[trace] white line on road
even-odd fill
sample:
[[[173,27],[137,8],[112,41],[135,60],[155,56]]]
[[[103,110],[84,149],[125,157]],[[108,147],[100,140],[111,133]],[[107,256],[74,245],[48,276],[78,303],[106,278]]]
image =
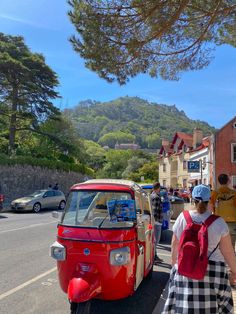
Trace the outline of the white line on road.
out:
[[[0,234],[4,233],[9,232],[15,231],[22,230],[35,227],[54,223],[57,221],[51,221],[53,222],[44,223],[34,224],[18,228],[6,230],[0,231]]]
[[[4,293],[0,295],[0,300],[1,300],[10,295],[15,293],[16,292],[33,283],[45,276],[53,272],[58,268],[56,267],[53,268],[39,275],[24,283]]]

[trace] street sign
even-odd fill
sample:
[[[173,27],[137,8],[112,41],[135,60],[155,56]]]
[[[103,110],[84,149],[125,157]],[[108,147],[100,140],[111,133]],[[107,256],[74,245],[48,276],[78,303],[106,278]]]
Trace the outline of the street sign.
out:
[[[188,161],[188,172],[200,172],[200,161]]]

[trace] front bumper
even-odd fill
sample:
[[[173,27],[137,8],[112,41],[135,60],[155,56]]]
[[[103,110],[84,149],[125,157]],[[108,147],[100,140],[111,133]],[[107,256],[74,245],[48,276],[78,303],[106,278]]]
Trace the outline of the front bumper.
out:
[[[12,204],[11,207],[12,210],[21,211],[21,210],[24,211],[22,210],[28,211],[32,210],[32,205],[26,204]]]

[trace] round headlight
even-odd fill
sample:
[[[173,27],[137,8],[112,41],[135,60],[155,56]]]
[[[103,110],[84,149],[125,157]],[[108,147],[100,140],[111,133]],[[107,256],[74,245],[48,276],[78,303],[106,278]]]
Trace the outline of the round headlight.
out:
[[[59,261],[62,261],[66,259],[66,248],[62,245],[56,241],[56,242],[53,243],[53,245],[51,245],[50,250],[50,256],[55,259]]]
[[[110,263],[111,265],[115,265],[119,266],[124,265],[130,262],[130,248],[128,247],[123,247],[121,248],[115,249],[110,251]]]
[[[115,254],[114,258],[117,263],[119,264],[123,264],[125,260],[124,255],[122,253],[118,253],[116,254]]]
[[[55,258],[58,259],[60,256],[61,258],[61,254],[62,255],[64,250],[60,248],[54,248],[53,253]]]

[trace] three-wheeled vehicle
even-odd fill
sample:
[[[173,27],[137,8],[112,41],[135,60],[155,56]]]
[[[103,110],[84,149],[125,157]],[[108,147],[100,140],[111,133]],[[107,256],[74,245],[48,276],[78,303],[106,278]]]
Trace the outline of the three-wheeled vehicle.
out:
[[[50,255],[57,260],[58,275],[62,290],[67,293],[71,308],[71,313],[89,313],[90,300],[94,298],[106,300],[116,300],[132,295],[145,277],[151,277],[153,267],[155,251],[155,242],[153,228],[154,221],[148,195],[135,182],[124,180],[91,180],[72,186],[62,217],[58,225],[57,241],[50,247]]]

